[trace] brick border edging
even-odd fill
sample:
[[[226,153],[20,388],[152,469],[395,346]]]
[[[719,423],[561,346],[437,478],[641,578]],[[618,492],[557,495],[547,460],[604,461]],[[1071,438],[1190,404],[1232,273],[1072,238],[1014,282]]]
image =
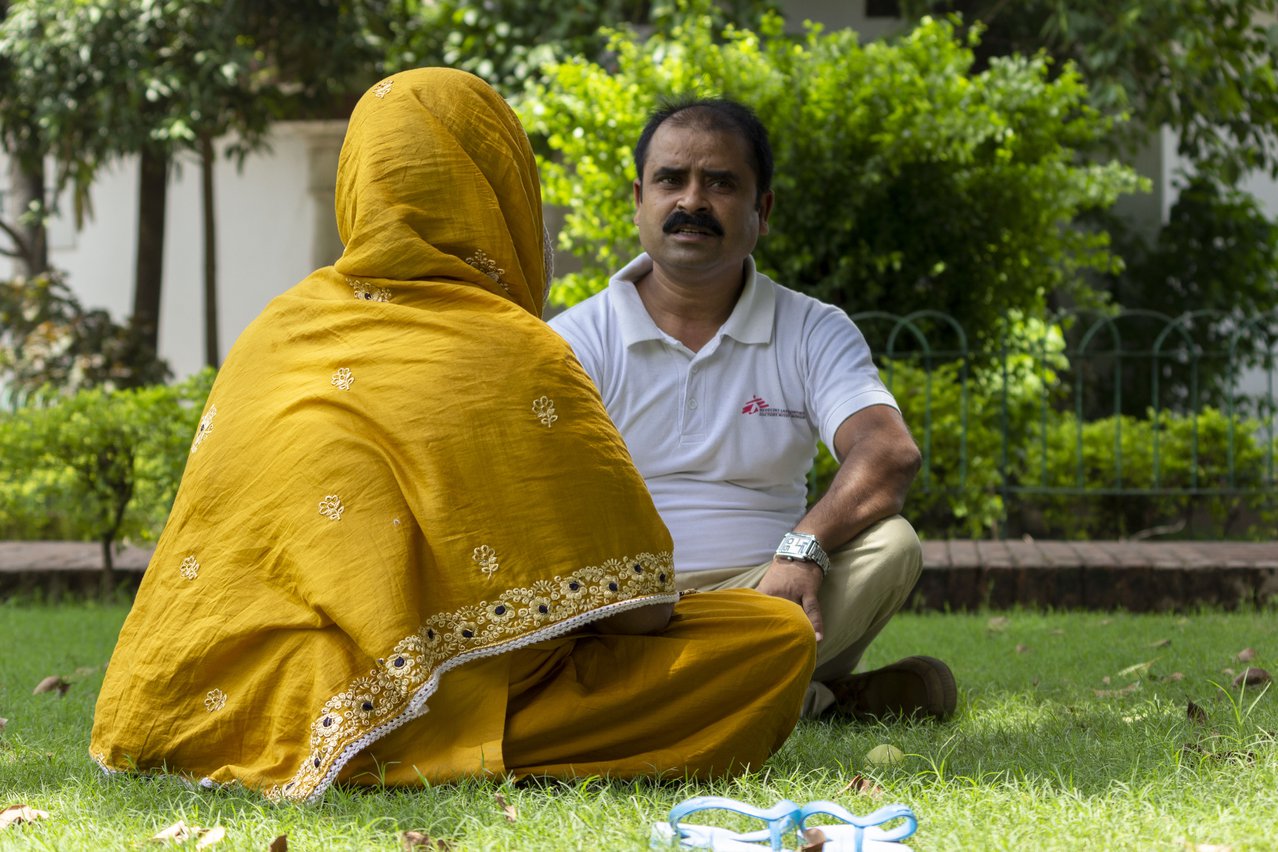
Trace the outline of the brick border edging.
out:
[[[1207,606],[1230,608],[1278,603],[1278,542],[979,541],[975,540],[924,541],[924,569],[906,607],[922,611],[1027,608],[1165,611]],[[109,576],[102,571],[100,545],[90,542],[0,542],[0,599],[12,596],[37,596],[47,600],[135,592],[151,554],[151,547],[125,547],[115,555],[115,571]]]
[[[1002,609],[1013,607],[1143,611],[1170,611],[1205,606],[1228,608],[1266,605],[1278,601],[1278,542],[978,541],[924,541],[924,570],[908,604],[916,610],[969,610],[983,607]]]

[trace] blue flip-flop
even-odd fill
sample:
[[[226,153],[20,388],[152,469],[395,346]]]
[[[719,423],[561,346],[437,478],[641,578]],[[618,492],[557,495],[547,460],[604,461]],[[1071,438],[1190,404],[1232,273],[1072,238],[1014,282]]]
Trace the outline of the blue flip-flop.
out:
[[[719,852],[759,852],[764,849],[780,852],[800,849],[807,841],[805,832],[818,829],[824,838],[823,852],[910,852],[899,841],[911,836],[917,828],[917,820],[908,807],[901,805],[885,806],[864,817],[858,817],[834,802],[818,801],[802,806],[785,799],[765,810],[725,797],[705,796],[690,798],[672,808],[667,822],[655,823],[650,843],[653,848],[690,848],[715,850]],[[681,822],[685,817],[703,810],[724,810],[765,821],[766,828],[748,832],[735,832],[727,829]],[[816,816],[832,817],[839,822],[832,824],[808,824]],[[903,820],[902,824],[890,829],[879,827],[894,820]],[[786,846],[787,839],[795,841],[796,845]]]

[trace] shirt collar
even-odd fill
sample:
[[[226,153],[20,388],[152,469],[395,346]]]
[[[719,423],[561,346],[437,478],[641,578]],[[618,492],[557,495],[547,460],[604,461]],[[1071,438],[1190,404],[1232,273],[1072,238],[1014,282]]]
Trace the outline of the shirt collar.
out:
[[[742,343],[766,343],[771,342],[775,309],[775,284],[768,277],[758,273],[752,257],[746,257],[744,272],[746,284],[730,316],[721,327],[717,336],[728,336]],[[665,340],[668,336],[659,329],[645,308],[633,283],[652,270],[652,260],[646,253],[642,253],[615,274],[610,281],[610,297],[614,300],[623,342],[627,348],[639,342],[650,340]]]

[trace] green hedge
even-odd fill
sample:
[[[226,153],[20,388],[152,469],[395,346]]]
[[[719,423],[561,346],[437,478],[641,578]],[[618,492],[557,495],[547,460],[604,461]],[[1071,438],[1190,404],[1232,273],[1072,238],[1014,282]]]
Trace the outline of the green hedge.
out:
[[[1002,366],[978,365],[965,373],[957,361],[926,366],[906,359],[885,362],[884,374],[928,459],[909,497],[906,514],[926,538],[1031,535],[1042,538],[1116,538],[1148,531],[1203,538],[1269,538],[1278,526],[1278,502],[1272,480],[1278,443],[1260,421],[1206,408],[1194,414],[1150,413],[1144,418],[1112,417],[1080,424],[1073,413],[1060,410],[1059,380],[1051,358],[1035,363],[1011,356],[1005,398]],[[179,384],[118,391],[95,389],[0,415],[0,539],[94,540],[105,543],[155,540],[165,523],[214,374],[208,370]],[[809,482],[813,497],[822,493],[837,466],[823,447]],[[1043,409],[1044,393],[1056,403]]]
[[[157,537],[167,518],[214,372],[207,370],[180,383],[125,390],[90,389],[0,414],[0,454],[6,461],[0,473],[0,538],[33,540],[50,539],[95,540],[109,546],[121,540],[150,541]]]
[[[965,377],[959,361],[924,367],[908,360],[885,361],[883,373],[925,455],[925,465],[909,495],[906,514],[926,538],[987,538],[1029,535],[1037,538],[1108,539],[1153,534],[1200,538],[1271,539],[1278,524],[1278,498],[1273,479],[1278,457],[1278,440],[1260,419],[1231,416],[1213,407],[1190,413],[1148,411],[1145,417],[1110,417],[1081,423],[1066,407],[1062,381],[1051,367],[1033,366],[1026,356],[1010,355],[1005,398],[1001,365],[977,366]],[[823,493],[838,466],[823,446],[809,480],[811,500]]]

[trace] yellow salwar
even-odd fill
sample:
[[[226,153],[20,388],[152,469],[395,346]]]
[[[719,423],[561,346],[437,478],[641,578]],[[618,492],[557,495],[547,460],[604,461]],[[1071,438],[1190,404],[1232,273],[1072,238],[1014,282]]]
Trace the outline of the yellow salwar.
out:
[[[95,714],[90,753],[108,771],[171,772],[209,784],[237,782],[282,799],[315,800],[333,783],[421,783],[488,775],[715,775],[756,766],[781,744],[795,723],[815,656],[810,626],[794,604],[742,590],[676,598],[668,534],[591,382],[564,342],[539,319],[547,275],[539,192],[532,151],[514,115],[485,83],[460,71],[422,69],[388,77],[364,95],[353,113],[339,167],[336,206],[344,256],[273,300],[237,341],[212,388],[173,509],[110,662]],[[668,628],[651,635],[611,635],[595,623],[621,611],[679,600]]]

